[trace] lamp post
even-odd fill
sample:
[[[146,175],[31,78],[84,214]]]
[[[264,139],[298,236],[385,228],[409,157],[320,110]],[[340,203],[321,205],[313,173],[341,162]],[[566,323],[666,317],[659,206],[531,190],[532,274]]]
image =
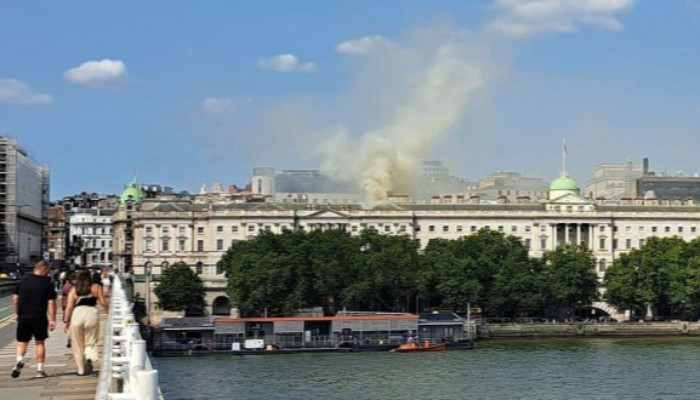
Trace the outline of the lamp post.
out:
[[[150,323],[150,309],[151,287],[151,263],[147,261],[144,265],[144,269],[146,282],[146,313],[149,318],[149,325]]]

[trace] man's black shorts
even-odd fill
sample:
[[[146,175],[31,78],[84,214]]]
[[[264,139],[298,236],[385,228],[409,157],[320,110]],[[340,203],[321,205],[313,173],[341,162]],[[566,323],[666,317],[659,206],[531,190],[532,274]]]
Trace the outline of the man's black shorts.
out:
[[[16,334],[16,338],[18,342],[30,342],[33,336],[35,341],[45,341],[48,337],[48,318],[44,317],[45,318],[31,319],[19,319],[18,322]]]

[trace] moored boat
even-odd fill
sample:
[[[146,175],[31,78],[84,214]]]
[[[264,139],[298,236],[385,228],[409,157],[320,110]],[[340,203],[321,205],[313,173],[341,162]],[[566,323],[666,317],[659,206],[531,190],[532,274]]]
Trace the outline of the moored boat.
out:
[[[390,350],[392,352],[404,353],[413,352],[436,351],[442,351],[447,350],[447,343],[431,344],[426,340],[422,347],[414,342],[402,344],[397,348]]]

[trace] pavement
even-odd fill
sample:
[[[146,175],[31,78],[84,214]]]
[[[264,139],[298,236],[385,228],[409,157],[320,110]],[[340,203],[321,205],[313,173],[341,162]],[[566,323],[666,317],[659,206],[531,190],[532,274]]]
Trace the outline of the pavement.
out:
[[[99,370],[94,371],[90,376],[80,377],[76,375],[77,370],[71,349],[66,347],[67,339],[61,321],[46,341],[47,355],[45,366],[45,371],[49,376],[45,378],[36,378],[36,363],[34,343],[30,343],[29,349],[25,357],[25,365],[19,378],[13,378],[9,375],[14,366],[16,358],[16,344],[15,340],[16,324],[13,316],[0,318],[0,399],[15,400],[32,400],[36,399],[45,400],[53,399],[58,400],[94,400],[98,381]],[[107,316],[100,308],[101,329],[103,329]],[[101,355],[103,330],[101,330],[98,344]],[[62,321],[61,311],[59,309],[57,320]],[[98,368],[102,364],[98,362],[94,367]]]

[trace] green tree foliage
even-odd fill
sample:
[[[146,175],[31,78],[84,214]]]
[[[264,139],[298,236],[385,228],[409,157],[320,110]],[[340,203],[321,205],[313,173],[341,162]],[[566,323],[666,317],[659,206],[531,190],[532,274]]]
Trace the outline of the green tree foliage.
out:
[[[243,316],[276,316],[289,315],[300,308],[321,307],[328,316],[344,308],[368,311],[399,311],[414,312],[426,309],[447,309],[464,312],[469,304],[479,306],[485,316],[525,316],[541,314],[546,300],[555,300],[559,306],[574,304],[590,305],[596,287],[586,278],[595,277],[589,253],[572,251],[552,255],[552,265],[566,269],[565,273],[557,274],[553,267],[548,270],[540,260],[530,259],[520,239],[497,232],[482,231],[456,240],[434,239],[419,253],[419,242],[407,236],[384,235],[372,230],[364,231],[357,237],[338,230],[305,232],[290,231],[279,234],[263,232],[252,240],[236,242],[220,261],[227,271],[229,294]],[[544,280],[552,280],[557,296],[549,295]],[[565,288],[565,284],[580,285],[572,288]],[[590,268],[587,275],[583,268]]]
[[[543,274],[544,292],[548,306],[552,308],[557,315],[563,316],[590,306],[592,302],[598,300],[598,280],[595,271],[595,260],[591,251],[582,246],[564,245],[552,251],[546,252],[543,258]]]
[[[696,240],[688,243],[677,237],[667,238],[652,237],[639,249],[633,250],[626,255],[622,255],[607,271],[605,282],[606,286],[606,301],[619,308],[632,310],[639,317],[644,317],[648,307],[655,314],[663,314],[687,318],[697,318],[700,312],[700,241]]]
[[[153,290],[157,297],[160,308],[170,311],[185,311],[187,316],[197,316],[204,315],[204,311],[206,306],[205,299],[205,287],[201,279],[190,268],[185,262],[179,262],[174,264],[163,273],[159,285]]]

